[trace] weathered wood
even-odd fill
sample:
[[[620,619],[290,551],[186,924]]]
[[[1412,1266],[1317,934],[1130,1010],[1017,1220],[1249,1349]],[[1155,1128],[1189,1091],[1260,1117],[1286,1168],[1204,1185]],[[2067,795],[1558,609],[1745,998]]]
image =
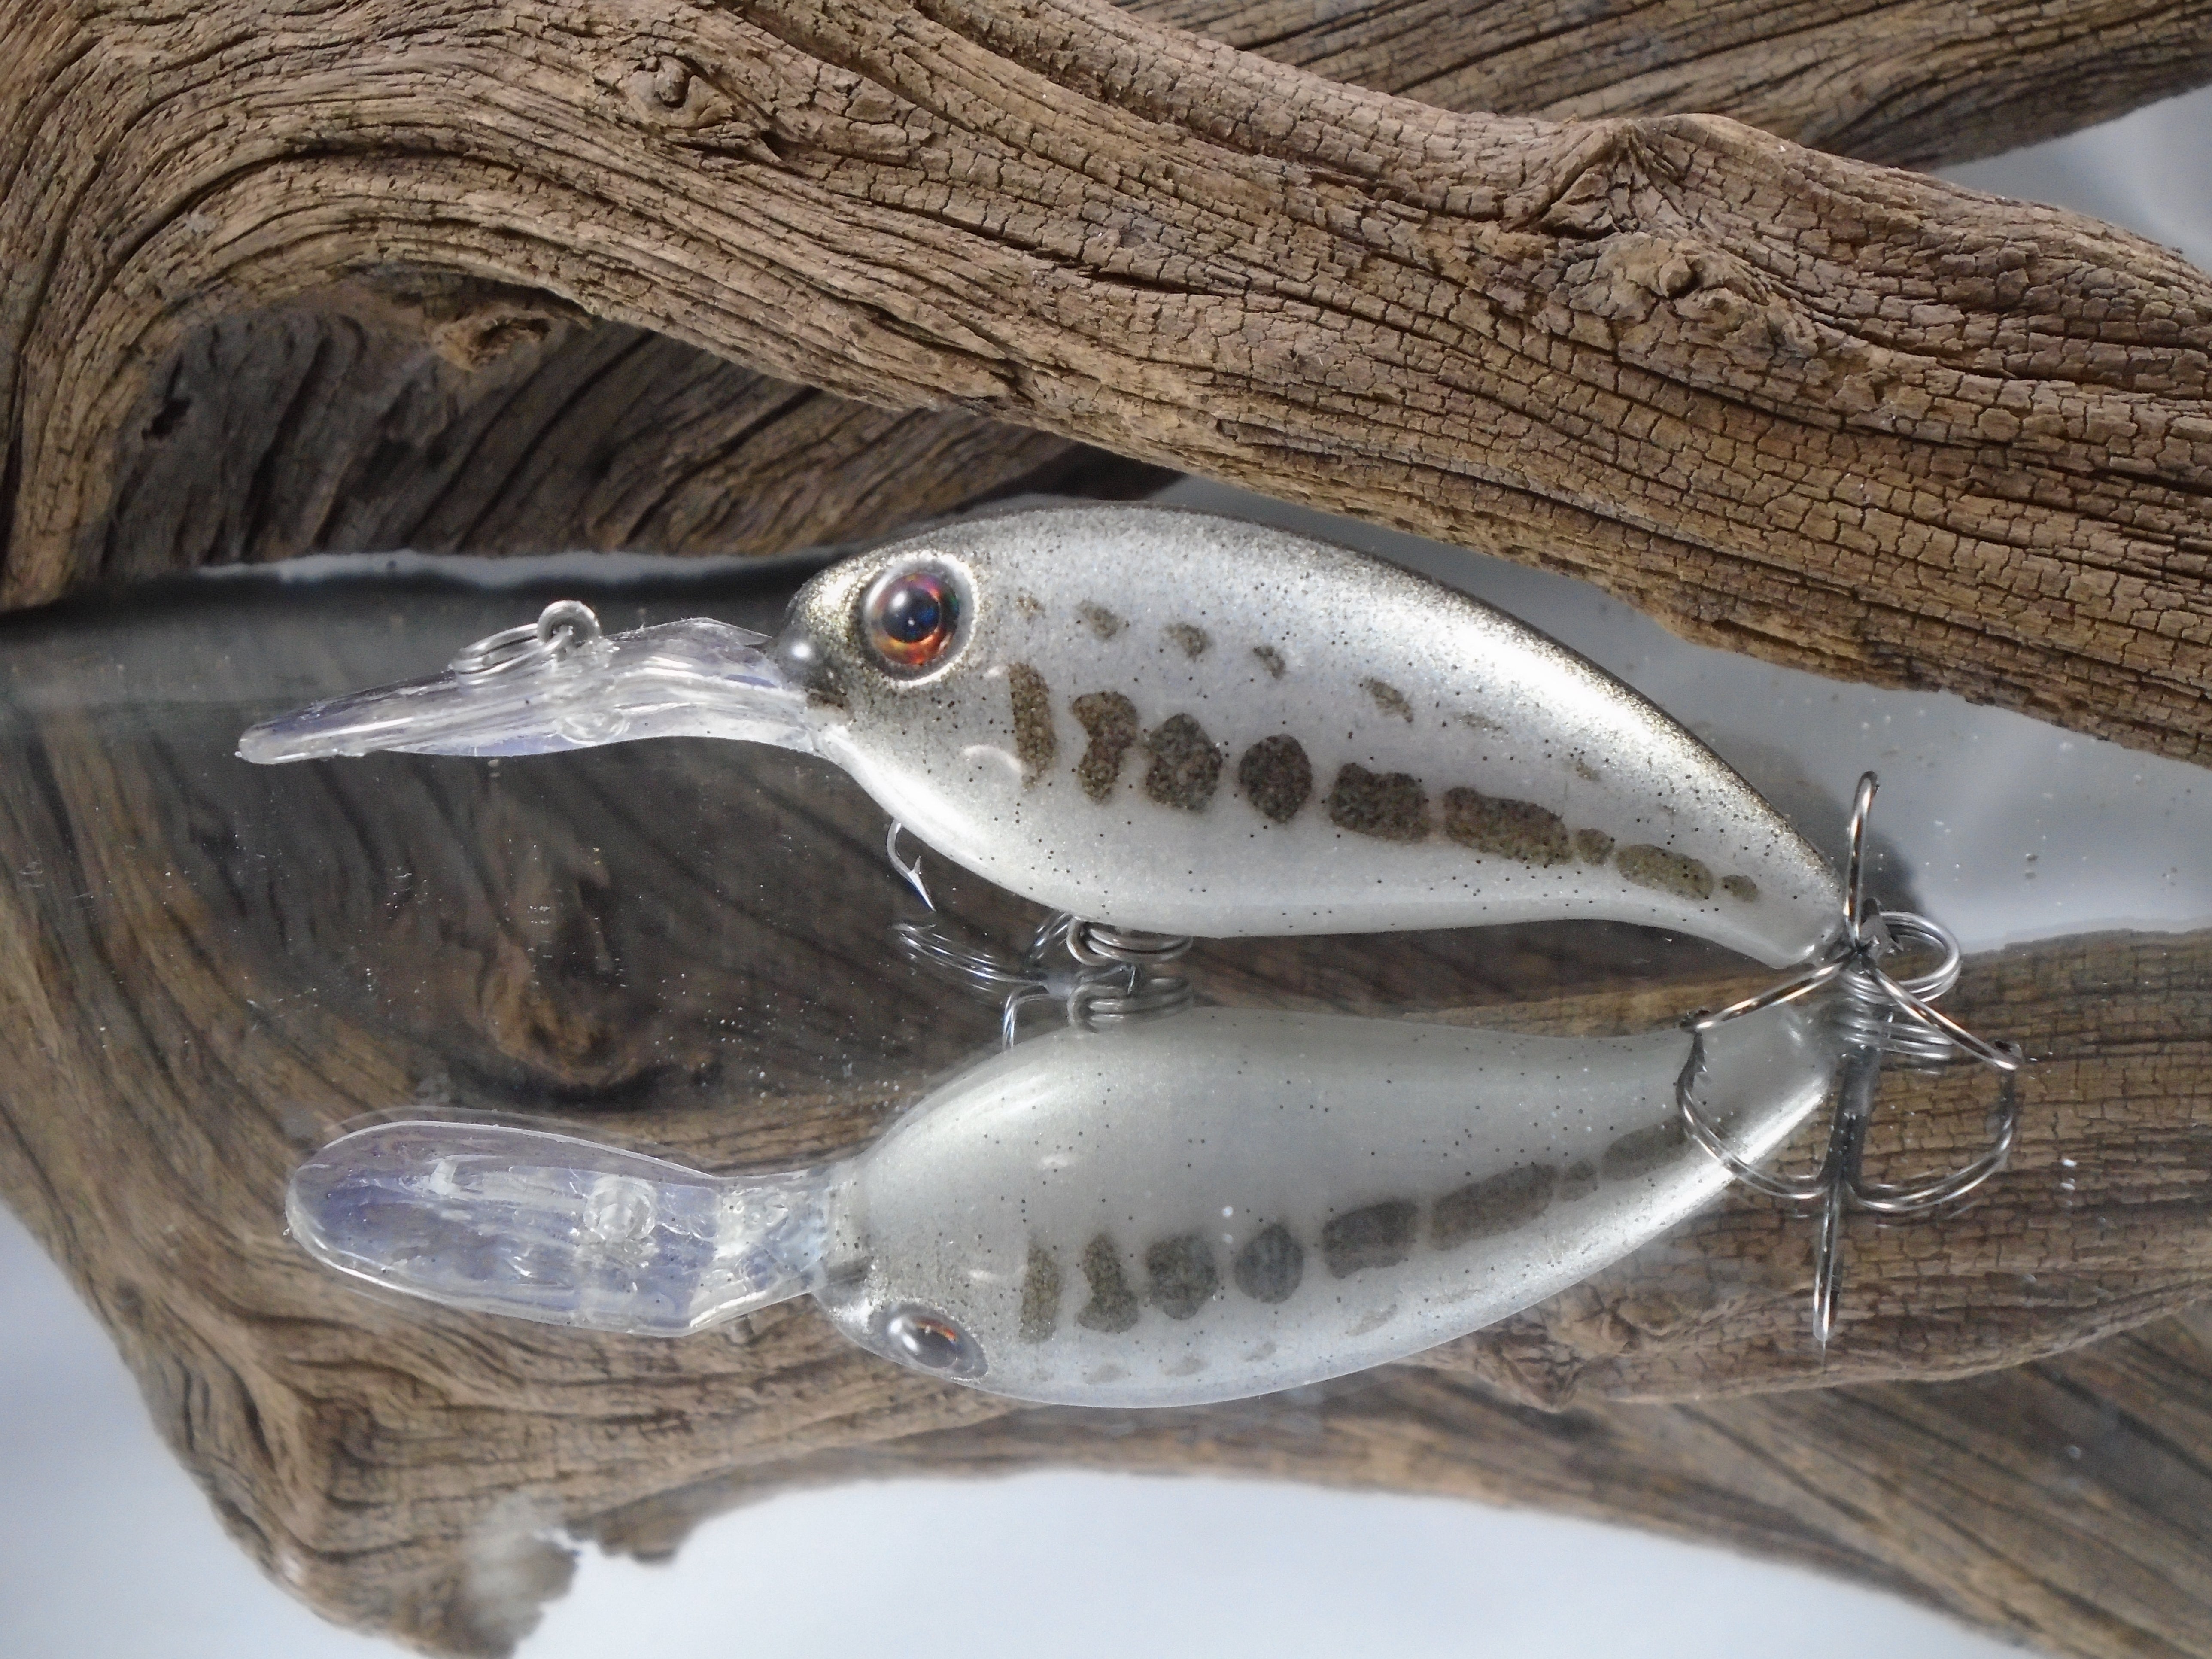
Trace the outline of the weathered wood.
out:
[[[1825,1389],[1672,1407],[1602,1406],[1537,1413],[1462,1381],[1400,1370],[1355,1388],[1316,1390],[1197,1413],[1022,1413],[846,1454],[805,1456],[664,1495],[608,1516],[588,1530],[605,1547],[655,1558],[670,1553],[702,1516],[785,1487],[887,1474],[1005,1474],[1045,1464],[1155,1473],[1245,1474],[1540,1507],[1797,1562],[1908,1596],[2045,1653],[2096,1659],[2176,1659],[2212,1652],[2212,1324],[2197,1313],[2051,1359],[1960,1382]]]
[[[566,1573],[550,1522],[663,1549],[689,1516],[779,1481],[927,1462],[954,1468],[1111,1455],[1091,1434],[893,1369],[852,1348],[804,1305],[678,1345],[501,1324],[366,1299],[318,1270],[283,1236],[280,1197],[289,1168],[351,1115],[420,1099],[539,1113],[719,1169],[797,1164],[861,1144],[936,1071],[991,1042],[996,1016],[905,969],[886,937],[902,901],[880,857],[881,818],[845,781],[813,763],[735,745],[672,741],[495,765],[404,757],[262,769],[231,759],[236,732],[273,704],[431,665],[462,640],[532,610],[536,595],[374,584],[307,589],[204,581],[126,604],[0,622],[0,856],[15,876],[0,891],[0,1187],[114,1333],[167,1436],[256,1558],[317,1607],[445,1652],[500,1651]],[[1842,1328],[1825,1357],[1806,1340],[1807,1229],[1740,1194],[1590,1285],[1321,1409],[1323,1433],[1304,1452],[1267,1427],[1292,1401],[1139,1426],[1129,1457],[1189,1443],[1186,1466],[1222,1465],[1562,1505],[1803,1555],[2083,1653],[2165,1652],[2114,1632],[2166,1630],[2203,1600],[2188,1568],[2159,1595],[2099,1564],[2197,1547],[2193,1510],[2023,1508],[2015,1530],[1935,1547],[1935,1518],[1963,1490],[1995,1509],[2039,1458],[2043,1384],[1914,1419],[1915,1389],[1763,1395],[1665,1413],[1610,1401],[1957,1373],[2044,1355],[2212,1295],[2212,934],[2057,940],[1975,962],[1951,1006],[2036,1052],[2020,1155],[1974,1209],[1935,1224],[1853,1232]],[[1725,993],[1714,952],[1629,931],[1558,927],[1384,941],[1208,946],[1194,969],[1208,989],[1238,1001],[1595,1029],[1655,1021]],[[1986,1098],[1969,1077],[1921,1094],[1897,1080],[1875,1157],[1899,1173],[1977,1141]],[[611,623],[700,611],[760,624],[781,593],[730,579],[598,597]],[[2115,1482],[2162,1479],[2192,1428],[2179,1401],[2114,1445]],[[1012,939],[1031,921],[1021,908],[934,870],[954,916]],[[915,1439],[986,1423],[983,1439]]]
[[[666,337],[589,319],[538,292],[386,274],[313,292],[290,304],[216,319],[187,339],[118,436],[114,495],[88,558],[100,581],[139,579],[210,565],[260,562],[311,552],[402,550],[495,554],[586,549],[698,554],[774,553],[861,538],[1013,491],[1077,487],[1091,495],[1147,493],[1175,475],[958,410],[880,410],[756,374]]]
[[[2036,1060],[2023,1085],[2022,1139],[2005,1176],[1966,1210],[1936,1224],[1880,1225],[1862,1216],[1848,1227],[1845,1324],[1823,1352],[1804,1340],[1811,1225],[1753,1200],[1732,1201],[1681,1235],[1532,1310],[1425,1356],[1430,1364],[1465,1364],[1516,1396],[1553,1407],[1586,1396],[1662,1399],[1893,1377],[1953,1377],[2007,1364],[2191,1305],[2212,1265],[2212,1194],[2192,1172],[2212,1148],[2212,935],[2085,935],[1978,958],[1944,1008],[1971,1028],[2020,1040]],[[1935,1079],[1889,1073],[1867,1156],[1877,1179],[1910,1179],[1968,1164],[1984,1145],[1995,1091],[1988,1073],[1959,1066]],[[1652,1029],[1689,1006],[1717,1007],[1769,981],[1758,975],[1667,984],[1477,1012],[1481,1023],[1541,1030]],[[1817,1158],[1817,1132],[1808,1129],[1796,1152],[1801,1168]],[[2151,1270],[2143,1279],[2111,1273],[2126,1261]]]
[[[1102,489],[1109,463],[1127,495],[1169,476],[1049,435],[959,412],[877,410],[755,374],[670,338],[591,319],[544,293],[388,270],[204,325],[183,343],[118,434],[112,497],[87,562],[102,580],[319,551],[395,548],[489,553],[573,548],[744,554],[837,542],[1019,489]],[[1308,8],[1213,4],[1129,8],[1316,71],[1449,107],[1556,117],[1705,111],[1732,115],[1806,143],[1875,160],[1934,162],[1992,150],[2108,113],[2212,74],[2212,0],[2195,7],[2038,6],[2034,27],[2001,27],[1955,4],[1686,7],[1655,18],[1648,8],[1445,7],[1418,2],[1316,17]]]
[[[191,331],[368,270],[422,270],[557,294],[581,310],[884,406],[964,409],[1591,577],[1690,634],[1831,673],[1942,687],[2186,757],[2212,741],[2212,618],[2206,599],[2212,279],[2150,245],[2080,219],[1800,149],[1726,121],[1692,117],[1553,125],[1446,112],[1327,82],[1081,0],[761,0],[739,10],[587,0],[356,2],[277,22],[246,0],[165,12],[94,10],[41,0],[11,13],[0,81],[0,392],[8,529],[0,602],[37,603],[94,575],[117,434]]]
[[[1130,10],[1327,76],[1455,110],[1533,115],[1554,119],[1700,112],[1724,113],[1800,143],[1869,161],[1924,167],[1945,166],[2060,135],[2212,80],[2212,7],[2201,0],[2007,0],[1999,5],[1954,0],[1686,0],[1538,4],[1457,3],[1455,0],[1378,0],[1317,7],[1304,0],[1122,0]]]

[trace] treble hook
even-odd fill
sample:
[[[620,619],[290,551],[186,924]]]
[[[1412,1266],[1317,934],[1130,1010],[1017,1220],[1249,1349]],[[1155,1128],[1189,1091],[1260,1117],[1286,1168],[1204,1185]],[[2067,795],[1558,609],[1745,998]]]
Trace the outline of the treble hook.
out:
[[[1677,1082],[1677,1100],[1686,1132],[1738,1182],[1766,1197],[1820,1217],[1814,1247],[1814,1335],[1824,1349],[1833,1332],[1841,1285],[1844,1216],[1853,1207],[1893,1220],[1923,1217],[1964,1199],[2004,1165],[2016,1140],[2019,1115],[2018,1080],[2026,1056],[2016,1044],[1984,1040],[1932,1006],[1958,981],[1963,954],[1953,935],[1927,917],[1870,905],[1865,891],[1865,836],[1879,780],[1870,770],[1859,780],[1850,817],[1844,927],[1822,963],[1766,990],[1688,1021],[1692,1050]],[[1757,1169],[1733,1152],[1703,1114],[1694,1092],[1705,1066],[1705,1035],[1725,1023],[1813,994],[1832,985],[1842,995],[1838,1020],[1844,1036],[1840,1082],[1823,1157],[1808,1175],[1788,1176]],[[1911,1185],[1869,1182],[1861,1167],[1877,1097],[1881,1060],[1890,1054],[1917,1069],[1934,1069],[1965,1056],[2000,1073],[1997,1125],[1990,1146],[1978,1158],[1949,1174]],[[1878,959],[1906,939],[1933,946],[1941,955],[1935,969],[1899,980],[1883,970]]]
[[[934,914],[936,908],[922,877],[921,855],[917,852],[910,863],[901,860],[897,851],[898,842],[905,826],[895,817],[888,826],[885,842],[886,856],[893,866],[918,897],[925,908]]]
[[[1192,1005],[1195,994],[1186,978],[1160,970],[1188,951],[1190,938],[1137,933],[1080,920],[1066,911],[1052,913],[1038,925],[1019,961],[1010,961],[996,951],[957,944],[934,919],[938,912],[921,875],[919,853],[910,863],[899,858],[898,841],[904,827],[894,819],[886,832],[885,856],[933,916],[928,922],[899,921],[893,933],[908,959],[945,973],[979,994],[1001,1002],[1001,1046],[1011,1049],[1018,1037],[1020,1010],[1032,1001],[1064,1002],[1071,1023],[1093,1030],[1182,1011]],[[1075,966],[1055,969],[1049,961],[1055,948],[1064,948]]]

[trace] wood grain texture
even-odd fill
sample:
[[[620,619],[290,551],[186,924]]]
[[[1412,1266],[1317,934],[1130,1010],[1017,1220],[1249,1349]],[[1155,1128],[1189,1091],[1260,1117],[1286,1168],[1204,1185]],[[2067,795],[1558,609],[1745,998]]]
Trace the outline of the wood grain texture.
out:
[[[2212,1214],[2193,1169],[2212,1152],[2212,1104],[2199,1078],[2212,1072],[2212,936],[2119,935],[2055,940],[1978,959],[1944,1008],[1971,1028],[2020,1040],[2034,1060],[2022,1087],[2022,1137],[2003,1178],[1968,1209],[1935,1225],[1880,1225],[1863,1215],[1847,1225],[1846,1322],[1823,1352],[1803,1340],[1812,1224],[1753,1201],[1732,1202],[1686,1231],[1523,1315],[1431,1352],[1425,1363],[1468,1365],[1515,1396],[1555,1407],[1584,1397],[1665,1399],[1898,1376],[1952,1377],[2019,1361],[2025,1332],[2065,1328],[2064,1346],[2191,1305],[2212,1261]],[[1984,1146],[1995,1091],[1985,1072],[1959,1066],[1934,1079],[1889,1072],[1868,1153],[1875,1179],[1908,1180],[1966,1164]],[[1767,982],[1758,975],[1676,982],[1476,1012],[1481,1024],[1544,1030],[1650,1030],[1689,1006],[1717,1007]],[[1818,1127],[1798,1137],[1796,1167],[1818,1161]],[[2129,1284],[2124,1261],[2150,1267],[2154,1276]],[[2179,1177],[2175,1185],[2148,1174],[2157,1163]]]
[[[496,554],[605,549],[683,554],[768,554],[852,541],[1021,490],[1076,488],[1091,495],[1147,494],[1174,474],[958,410],[884,410],[756,374],[666,337],[588,318],[538,292],[389,273],[316,291],[289,304],[215,319],[186,339],[118,435],[114,493],[90,556],[100,582],[129,581],[207,566],[262,562],[307,553],[403,550]]]
[[[1729,121],[1697,116],[1562,123],[1455,114],[1316,78],[1085,0],[763,0],[736,9],[634,0],[360,0],[280,18],[242,0],[163,13],[37,2],[10,13],[0,93],[0,492],[8,526],[0,602],[36,604],[96,575],[117,433],[146,400],[148,374],[216,318],[281,305],[342,275],[400,267],[553,294],[579,309],[879,406],[964,410],[1592,578],[1694,636],[1832,674],[1948,689],[2185,757],[2212,742],[2212,611],[2203,590],[2212,469],[2212,280],[2162,249],[2087,221],[1799,149]]]
[[[1318,6],[1304,0],[1122,0],[1130,10],[1327,76],[1451,109],[1561,118],[1721,112],[1811,148],[1893,165],[1936,168],[2060,135],[2212,81],[2212,5],[2195,0],[1608,0],[1569,4],[1460,3],[1458,0],[1369,0]]]
[[[1200,1413],[1022,1413],[848,1454],[805,1456],[632,1505],[587,1529],[605,1547],[655,1558],[669,1553],[704,1516],[786,1487],[884,1474],[1000,1474],[1043,1465],[1160,1474],[1241,1474],[1541,1508],[1790,1560],[1909,1597],[2046,1654],[2168,1659],[2212,1652],[2212,1537],[2204,1502],[2212,1495],[2212,1327],[2200,1312],[2047,1360],[1957,1382],[1832,1389],[1665,1407],[1609,1405],[1535,1413],[1468,1382],[1400,1370],[1353,1388],[1309,1391]]]
[[[312,552],[396,548],[493,553],[576,548],[734,554],[836,543],[1020,489],[1102,488],[1109,466],[1121,495],[1153,488],[1168,475],[1042,433],[951,411],[876,410],[756,374],[672,339],[591,319],[549,295],[465,278],[384,270],[265,310],[220,318],[185,339],[118,434],[112,495],[89,561],[101,580]],[[1801,142],[1868,159],[1935,163],[2024,143],[2212,75],[2212,0],[2194,7],[2072,3],[2001,16],[1951,3],[1571,9],[1399,3],[1327,14],[1273,3],[1133,6],[1129,9],[1328,76],[1449,107],[1561,117],[1706,111],[1733,115]]]
[[[674,740],[494,765],[414,757],[257,769],[230,757],[237,731],[270,707],[432,661],[538,599],[425,583],[290,587],[247,578],[0,623],[0,855],[16,878],[0,890],[0,1188],[113,1333],[167,1439],[256,1559],[319,1610],[444,1653],[502,1652],[567,1578],[558,1528],[663,1553],[696,1516],[783,1484],[883,1470],[1101,1461],[1120,1467],[1227,1468],[1556,1506],[1811,1559],[2079,1654],[2203,1652],[2202,1389],[2128,1393],[2087,1469],[2057,1463],[2051,1425],[2099,1416],[2094,1367],[2182,1367],[2163,1336],[2048,1358],[2212,1295],[2212,935],[2109,936],[2033,945],[1972,963],[1952,1006],[2035,1052],[2020,1155],[1972,1210],[1931,1224],[1853,1231],[1841,1330],[1825,1356],[1806,1340],[1807,1227],[1740,1194],[1580,1289],[1367,1386],[1160,1419],[1082,1421],[928,1382],[853,1349],[805,1304],[775,1308],[690,1342],[659,1343],[492,1322],[365,1298],[314,1267],[283,1234],[280,1194],[291,1166],[355,1114],[417,1102],[532,1112],[716,1170],[787,1166],[861,1145],[938,1072],[991,1042],[996,1015],[907,969],[887,939],[902,901],[881,859],[881,816],[825,767],[744,746]],[[1651,1024],[1726,993],[1715,952],[1630,931],[1559,927],[1402,939],[1209,945],[1194,963],[1202,987],[1241,1002],[1598,1030]],[[1972,1077],[1888,1093],[1874,1158],[1898,1174],[1977,1141],[1987,1099]],[[599,596],[611,625],[687,611],[765,622],[781,592],[735,578]],[[1028,913],[956,878],[943,896],[959,924],[1020,938]],[[1937,1386],[1926,1380],[2034,1360],[2032,1370]]]
[[[573,548],[738,554],[836,543],[1021,489],[1101,488],[1109,465],[1122,495],[1156,487],[1168,474],[1052,436],[954,410],[880,410],[756,374],[673,339],[592,319],[549,295],[465,278],[384,270],[265,310],[220,318],[185,340],[118,432],[112,494],[91,561],[100,580],[321,551],[396,549],[495,553]],[[1927,164],[1983,153],[2112,113],[2212,73],[2212,0],[2191,8],[2072,3],[1999,17],[1956,4],[1599,8],[1473,7],[1401,2],[1328,14],[1274,3],[1128,8],[1326,75],[1448,107],[1554,117],[1713,111],[1838,153]]]

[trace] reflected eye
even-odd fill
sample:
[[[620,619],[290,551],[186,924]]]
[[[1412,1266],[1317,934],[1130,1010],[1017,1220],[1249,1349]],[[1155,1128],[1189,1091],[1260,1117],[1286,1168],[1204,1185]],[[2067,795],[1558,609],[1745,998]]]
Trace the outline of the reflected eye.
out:
[[[984,1369],[981,1352],[961,1328],[949,1317],[925,1308],[908,1306],[896,1309],[885,1317],[881,1327],[884,1336],[896,1352],[921,1369],[956,1376],[970,1376],[980,1375]]]
[[[922,567],[897,572],[878,582],[865,599],[862,621],[869,647],[887,666],[908,672],[918,672],[936,665],[951,647],[960,621],[960,595],[948,573]]]

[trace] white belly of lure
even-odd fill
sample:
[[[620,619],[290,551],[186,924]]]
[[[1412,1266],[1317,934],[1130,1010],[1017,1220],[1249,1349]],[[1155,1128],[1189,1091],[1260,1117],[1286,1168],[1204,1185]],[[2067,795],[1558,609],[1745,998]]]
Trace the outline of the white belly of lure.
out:
[[[946,1082],[859,1158],[817,1170],[720,1179],[569,1137],[469,1122],[395,1122],[337,1139],[295,1175],[288,1209],[295,1234],[329,1266],[452,1306],[592,1328],[675,1337],[809,1291],[854,1341],[896,1362],[1027,1401],[1122,1407],[1188,1405],[1256,1395],[1400,1359],[1512,1314],[1610,1264],[1696,1211],[1725,1185],[1722,1167],[1681,1135],[1674,1086],[1690,1048],[1683,1032],[1580,1040],[1299,1014],[1202,1010],[1115,1031],[1061,1030],[994,1057]],[[1736,1022],[1710,1041],[1700,1095],[1747,1158],[1770,1152],[1825,1096],[1835,1054],[1818,1022],[1788,1006]]]

